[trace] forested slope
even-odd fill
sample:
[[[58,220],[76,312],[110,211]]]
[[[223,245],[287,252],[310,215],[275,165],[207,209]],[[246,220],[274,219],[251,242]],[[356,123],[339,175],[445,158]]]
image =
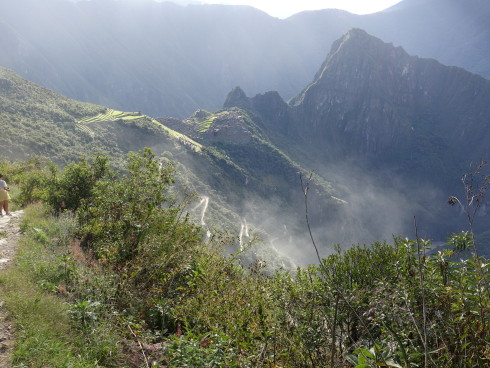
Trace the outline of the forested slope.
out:
[[[431,243],[423,239],[396,239],[393,245],[378,243],[337,251],[314,266],[299,268],[292,273],[282,270],[271,276],[264,276],[262,259],[244,268],[239,261],[238,252],[223,257],[223,250],[234,241],[226,236],[207,237],[184,214],[185,204],[172,189],[172,168],[167,164],[162,165],[149,149],[130,155],[124,174],[113,176],[106,158],[100,157],[92,163],[83,162],[73,163],[57,174],[30,163],[1,162],[0,167],[9,179],[16,203],[36,202],[27,206],[21,227],[24,234],[14,267],[0,275],[0,289],[16,328],[16,347],[13,354],[13,364],[35,367],[56,367],[67,365],[86,367],[199,366],[234,367],[373,367],[377,366],[406,367],[414,366],[431,367],[487,366],[490,359],[487,348],[490,299],[487,287],[489,262],[479,256],[471,231],[449,235],[448,249],[430,254]]]

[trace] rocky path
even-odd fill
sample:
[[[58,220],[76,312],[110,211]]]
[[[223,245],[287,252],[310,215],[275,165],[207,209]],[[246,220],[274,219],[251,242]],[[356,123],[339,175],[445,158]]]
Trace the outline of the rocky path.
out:
[[[19,221],[23,211],[12,212],[12,216],[6,216],[0,217],[0,273],[9,266],[13,259],[20,236]],[[0,295],[0,367],[5,368],[10,368],[10,356],[13,345],[13,340],[14,328],[7,318],[7,314],[2,295]]]

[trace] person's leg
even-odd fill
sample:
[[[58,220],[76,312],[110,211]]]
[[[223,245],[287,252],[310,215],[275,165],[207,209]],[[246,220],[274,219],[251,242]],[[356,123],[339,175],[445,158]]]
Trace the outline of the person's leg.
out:
[[[2,209],[3,211],[5,204],[4,206],[4,202],[7,202],[5,201],[0,201],[0,216],[4,216],[3,215]]]
[[[4,201],[3,202],[3,207],[6,213],[6,215],[10,215],[8,202],[10,201],[6,200]]]

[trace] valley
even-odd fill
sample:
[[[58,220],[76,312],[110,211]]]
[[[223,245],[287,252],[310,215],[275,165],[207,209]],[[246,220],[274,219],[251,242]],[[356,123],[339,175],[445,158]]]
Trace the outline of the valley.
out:
[[[14,228],[20,242],[14,259],[13,248],[0,249],[12,266],[0,272],[0,321],[13,332],[4,334],[12,367],[172,367],[261,367],[265,368],[324,367],[486,367],[489,363],[490,203],[486,194],[490,186],[490,86],[489,3],[477,0],[405,0],[382,12],[360,16],[337,10],[306,11],[281,20],[250,7],[145,1],[0,0],[0,170],[12,188],[11,206],[22,214]]]

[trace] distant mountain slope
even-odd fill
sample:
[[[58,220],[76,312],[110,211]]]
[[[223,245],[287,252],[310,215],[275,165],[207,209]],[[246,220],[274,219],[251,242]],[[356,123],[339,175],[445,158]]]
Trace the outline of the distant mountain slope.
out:
[[[293,56],[285,63],[289,69],[298,71],[288,77],[275,67],[290,50],[288,31],[280,21],[252,8],[223,6],[178,6],[173,3],[100,1],[87,1],[74,4],[58,0],[20,0],[15,2],[0,0],[0,46],[4,51],[0,56],[0,64],[15,70],[30,79],[71,97],[111,106],[118,109],[141,111],[154,116],[187,116],[200,107],[218,108],[231,86],[237,83],[247,84],[253,91],[271,87],[288,90],[289,95],[296,93],[293,86],[298,84],[298,76],[305,80],[309,74],[301,71],[302,56]]]
[[[11,69],[27,78],[72,98],[100,104],[123,111],[141,111],[152,116],[174,116],[183,118],[200,108],[212,111],[218,109],[230,89],[238,84],[251,95],[270,89],[277,90],[286,100],[297,94],[311,79],[333,41],[353,27],[360,27],[385,40],[404,47],[412,54],[435,58],[449,65],[457,65],[490,78],[489,22],[490,11],[487,0],[405,0],[396,7],[384,12],[362,16],[334,10],[301,13],[284,20],[279,20],[253,8],[240,6],[192,5],[185,7],[166,2],[124,2],[112,0],[83,1],[72,3],[61,0],[0,0],[0,65]]]
[[[367,200],[366,206],[373,208],[391,196],[386,214],[398,206],[405,207],[407,212],[422,215],[431,235],[448,231],[450,213],[445,202],[451,193],[460,193],[461,184],[459,179],[471,164],[490,157],[490,81],[459,68],[445,66],[434,60],[409,56],[402,48],[387,44],[359,29],[353,29],[334,43],[329,54],[312,82],[287,105],[275,91],[248,98],[238,87],[230,93],[225,103],[226,108],[237,106],[248,111],[272,142],[302,165],[314,169],[332,182],[337,175],[341,183],[349,188],[343,198],[351,202],[358,192],[357,200]],[[384,216],[378,210],[373,216]],[[406,224],[411,227],[410,220],[406,218]]]
[[[424,57],[434,58],[447,65],[456,65],[490,79],[490,64],[488,56],[490,51],[490,45],[488,41],[490,26],[488,19],[490,12],[490,2],[483,0],[468,0],[463,2],[456,0],[404,0],[393,8],[372,17],[372,23],[364,28],[370,33],[381,38],[387,42],[392,42],[403,47],[407,52]],[[359,27],[363,27],[362,22]],[[383,27],[381,23],[385,23]]]
[[[308,172],[271,143],[267,137],[244,110],[236,108],[232,108],[213,113],[200,110],[188,119],[182,120],[165,118],[157,119],[163,124],[181,132],[209,149],[215,150],[239,167],[246,185],[265,197],[276,197],[279,202],[297,202],[302,205],[302,197],[294,194],[300,192],[300,174],[307,176]],[[334,194],[334,190],[330,184],[317,177],[315,188],[327,198]],[[342,202],[334,197],[332,202]],[[296,198],[301,200],[292,200]]]

